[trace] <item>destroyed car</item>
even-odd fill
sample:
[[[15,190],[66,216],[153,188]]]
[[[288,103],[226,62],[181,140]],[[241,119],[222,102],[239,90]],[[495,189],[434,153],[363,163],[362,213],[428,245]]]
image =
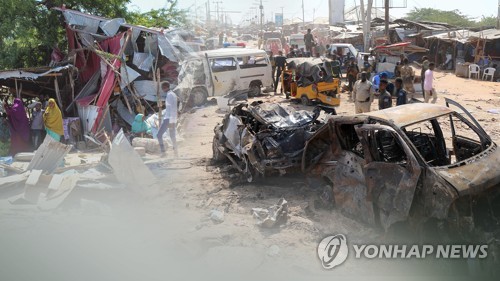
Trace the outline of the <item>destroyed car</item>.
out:
[[[311,176],[323,179],[332,189],[332,201],[344,214],[368,224],[380,227],[387,231],[393,225],[423,225],[429,223],[444,225],[449,229],[473,229],[494,227],[500,216],[499,200],[500,182],[500,150],[481,126],[467,110],[454,101],[446,99],[447,107],[431,104],[417,103],[351,116],[334,116],[307,141],[301,168]]]
[[[314,113],[305,110],[295,111],[277,104],[257,102],[251,104],[243,103],[233,108],[232,112],[225,115],[222,122],[214,128],[213,151],[213,160],[220,161],[228,158],[237,170],[250,182],[254,180],[256,176],[264,176],[276,172],[283,174],[292,169],[299,171],[305,142],[323,124],[317,120],[320,113],[320,108],[315,109]]]

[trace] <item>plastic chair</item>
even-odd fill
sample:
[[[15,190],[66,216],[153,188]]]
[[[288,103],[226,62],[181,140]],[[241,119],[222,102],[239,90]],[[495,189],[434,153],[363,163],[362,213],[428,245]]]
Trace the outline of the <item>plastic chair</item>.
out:
[[[480,69],[479,65],[475,64],[470,64],[469,67],[469,80],[473,74],[475,74],[478,80],[479,78],[480,73]]]
[[[482,75],[482,80],[484,80],[488,78],[488,76],[491,76],[491,80],[492,82],[494,78],[494,74],[496,70],[496,69],[492,67],[491,67],[484,69],[483,76]]]

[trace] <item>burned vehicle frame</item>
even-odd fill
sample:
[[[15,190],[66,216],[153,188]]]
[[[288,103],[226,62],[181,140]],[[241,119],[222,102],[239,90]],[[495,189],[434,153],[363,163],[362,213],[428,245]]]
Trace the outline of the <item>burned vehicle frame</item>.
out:
[[[332,187],[332,199],[336,207],[347,216],[387,231],[393,226],[402,225],[421,226],[431,222],[445,226],[449,230],[479,230],[492,233],[494,227],[498,228],[500,213],[500,168],[500,150],[480,125],[466,109],[454,101],[446,99],[447,107],[422,103],[416,103],[353,116],[334,116],[309,139],[304,150],[302,169],[310,176],[322,179]],[[467,232],[455,231],[459,236]]]
[[[225,115],[223,122],[214,128],[213,151],[213,157],[215,161],[221,161],[228,158],[235,168],[250,182],[255,180],[256,176],[263,176],[275,173],[283,174],[290,170],[295,169],[300,172],[300,167],[302,160],[302,154],[306,141],[324,124],[317,120],[322,109],[331,114],[335,114],[334,108],[318,107],[312,112],[304,110],[298,111],[286,108],[278,104],[258,102],[253,102],[252,104],[242,103],[234,107],[231,112]]]

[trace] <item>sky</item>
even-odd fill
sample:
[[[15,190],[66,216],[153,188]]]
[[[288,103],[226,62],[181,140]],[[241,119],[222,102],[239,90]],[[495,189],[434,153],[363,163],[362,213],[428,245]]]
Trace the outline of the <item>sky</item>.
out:
[[[391,17],[401,17],[414,8],[433,8],[443,10],[451,10],[458,9],[464,14],[478,20],[483,16],[497,16],[499,0],[478,0],[474,1],[456,0],[391,0],[395,5],[401,3],[406,3],[407,8],[395,8],[390,10]],[[219,9],[232,12],[240,12],[238,13],[227,13],[234,24],[239,24],[241,21],[258,14],[259,0],[215,0],[210,2],[210,9],[215,12],[218,2]],[[302,0],[262,0],[266,20],[273,18],[274,13],[281,13],[283,7],[284,18],[302,18]],[[329,0],[304,0],[304,8],[305,20],[310,22],[313,18],[320,17],[328,17],[328,4]],[[206,0],[179,0],[179,7],[190,10],[193,17],[205,18],[206,12]],[[167,1],[163,0],[154,1],[148,0],[131,0],[129,7],[138,9],[143,12],[153,9],[162,8]],[[345,0],[345,9],[353,7],[356,2],[359,6],[359,0]],[[383,0],[374,0],[374,5],[383,6]],[[211,14],[215,17],[215,13]]]

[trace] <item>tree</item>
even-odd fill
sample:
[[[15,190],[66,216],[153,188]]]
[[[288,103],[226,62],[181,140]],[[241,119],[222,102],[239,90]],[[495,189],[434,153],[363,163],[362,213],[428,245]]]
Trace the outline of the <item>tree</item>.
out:
[[[142,13],[136,10],[134,11],[130,11],[126,19],[131,24],[144,26],[149,27],[153,27],[164,28],[185,26],[188,24],[187,15],[187,10],[180,9],[176,6],[178,6],[178,0],[168,0],[166,7],[159,9],[154,9],[148,12]]]
[[[489,17],[482,16],[481,20],[475,24],[477,25],[475,26],[482,27],[495,27],[497,23],[497,17],[491,16],[487,16]]]
[[[406,18],[410,20],[417,21],[426,21],[446,23],[454,26],[461,27],[473,27],[478,24],[469,17],[463,14],[458,10],[445,11],[431,8],[415,8],[408,13],[407,12]]]
[[[60,12],[51,10],[54,7],[60,7],[64,4],[66,8],[76,10],[95,15],[110,18],[124,18],[132,24],[139,24],[150,27],[154,26],[163,27],[169,27],[173,25],[182,25],[187,17],[186,12],[177,8],[177,0],[169,0],[167,7],[145,13],[127,10],[127,5],[131,0],[47,0],[43,1],[29,0],[0,0],[0,15],[2,15],[0,27],[0,69],[7,69],[22,68],[46,65],[50,62],[50,55],[53,47],[58,46],[62,49],[67,47],[63,18]]]

